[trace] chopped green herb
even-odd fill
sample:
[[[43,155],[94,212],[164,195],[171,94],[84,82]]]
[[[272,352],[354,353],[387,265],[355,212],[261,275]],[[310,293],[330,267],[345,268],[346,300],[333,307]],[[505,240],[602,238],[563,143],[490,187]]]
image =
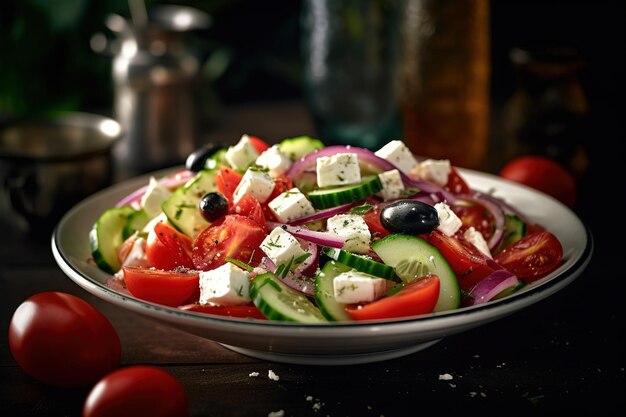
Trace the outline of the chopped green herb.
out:
[[[366,203],[359,206],[354,207],[350,209],[349,213],[354,214],[363,215],[370,211],[374,206]]]
[[[236,259],[228,257],[225,258],[226,262],[227,262],[231,263],[249,272],[253,272],[253,267],[237,259]]]

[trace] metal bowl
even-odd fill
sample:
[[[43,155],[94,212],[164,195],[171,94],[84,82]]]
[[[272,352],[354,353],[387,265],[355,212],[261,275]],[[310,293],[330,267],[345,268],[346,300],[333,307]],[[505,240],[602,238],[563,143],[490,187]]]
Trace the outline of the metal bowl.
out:
[[[3,185],[3,194],[0,199],[0,212],[3,222],[14,225],[20,216],[25,220],[30,231],[48,233],[65,212],[83,198],[110,185],[113,178],[113,166],[112,147],[122,135],[121,125],[114,120],[100,115],[85,113],[62,113],[46,119],[16,121],[0,127],[0,180]]]

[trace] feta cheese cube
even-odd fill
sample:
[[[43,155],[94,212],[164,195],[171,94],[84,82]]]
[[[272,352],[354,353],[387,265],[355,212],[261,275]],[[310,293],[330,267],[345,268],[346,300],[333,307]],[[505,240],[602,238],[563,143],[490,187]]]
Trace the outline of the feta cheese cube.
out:
[[[447,184],[449,175],[452,169],[450,161],[446,159],[444,160],[438,160],[428,159],[423,161],[419,164],[418,173],[419,177],[424,180],[432,182],[442,187]]]
[[[446,203],[442,202],[435,204],[434,208],[437,210],[439,221],[439,225],[437,229],[446,235],[451,236],[455,234],[459,229],[462,225],[462,222]]]
[[[377,174],[383,186],[383,190],[376,194],[385,200],[385,201],[399,198],[402,194],[405,188],[399,171],[396,169]]]
[[[246,304],[251,301],[249,294],[249,287],[250,277],[248,272],[231,263],[225,263],[225,264],[213,270],[200,272],[199,279],[200,296],[199,300],[199,304],[234,305]]]
[[[399,169],[406,174],[409,174],[418,164],[410,149],[400,140],[393,140],[386,144],[382,148],[375,152],[376,155],[395,165]]]
[[[369,253],[371,236],[369,229],[362,216],[354,214],[342,214],[331,217],[327,221],[327,227],[328,231],[341,237],[345,238],[344,250],[356,253],[365,254]]]
[[[248,168],[248,166],[258,158],[259,153],[250,141],[248,135],[244,134],[236,145],[229,147],[224,156],[226,160],[233,169],[241,170],[242,171]]]
[[[316,213],[311,203],[297,187],[291,189],[282,193],[268,203],[268,206],[272,212],[280,222],[287,223],[305,216]]]
[[[292,162],[289,156],[281,151],[277,145],[273,145],[261,154],[255,161],[256,165],[268,169],[270,174],[275,177],[285,173],[292,166]]]
[[[489,247],[482,234],[473,227],[470,227],[464,232],[463,236],[471,243],[480,251],[488,257],[492,259],[492,255],[490,251]]]
[[[383,297],[386,293],[387,284],[385,279],[356,271],[349,271],[337,275],[333,280],[333,293],[336,301],[340,303],[350,304],[366,302],[371,302]]]
[[[257,199],[261,203],[265,203],[274,190],[275,182],[268,172],[255,169],[248,169],[244,174],[233,194],[233,199],[235,203],[244,195],[248,194]]]
[[[154,177],[150,177],[149,184],[144,195],[141,197],[141,206],[150,219],[153,218],[162,212],[161,206],[164,201],[170,197],[172,193],[166,188],[160,185]]]
[[[263,241],[260,246],[263,251],[272,261],[277,267],[280,265],[285,265],[302,256],[306,253],[301,247],[297,239],[288,232],[279,227],[275,227],[271,232]],[[296,263],[292,263],[292,267],[296,267]]]
[[[316,169],[317,173],[317,186],[322,187],[355,184],[361,183],[360,168],[357,155],[353,153],[339,153],[328,157],[320,157],[316,160],[317,165]]]

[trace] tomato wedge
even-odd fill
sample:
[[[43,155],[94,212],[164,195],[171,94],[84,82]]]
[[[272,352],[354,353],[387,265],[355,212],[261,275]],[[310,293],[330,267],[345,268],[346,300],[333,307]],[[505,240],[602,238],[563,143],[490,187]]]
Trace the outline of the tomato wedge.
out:
[[[426,240],[440,251],[451,267],[457,276],[460,288],[465,291],[470,291],[476,284],[493,271],[488,262],[486,256],[479,251],[476,247],[461,236],[448,236],[436,230],[425,236]]]
[[[469,193],[470,189],[468,185],[455,168],[452,169],[448,177],[448,181],[444,188],[448,191],[454,194],[462,194]]]
[[[225,197],[229,200],[229,205],[232,205],[233,199],[233,194],[235,190],[241,181],[243,176],[237,172],[227,167],[221,166],[215,174],[215,180],[218,191]]]
[[[487,241],[492,237],[495,231],[495,218],[485,207],[477,203],[471,203],[467,204],[455,204],[451,205],[451,210],[458,216],[462,223],[461,232],[462,233],[469,228],[472,227],[483,235],[484,239]]]
[[[252,318],[264,320],[267,319],[256,306],[252,304],[248,305],[218,306],[220,305],[203,305],[195,303],[181,306],[180,309],[187,311],[224,316],[243,318]]]
[[[495,259],[500,265],[514,274],[520,279],[528,283],[535,281],[557,268],[562,259],[563,253],[563,249],[559,241],[552,233],[545,231],[540,231],[531,233],[500,252]]]
[[[245,194],[238,201],[234,206],[229,209],[229,214],[237,214],[248,217],[264,228],[265,231],[267,228],[265,215],[262,207],[258,200],[251,195]]]
[[[261,139],[257,137],[248,135],[248,139],[251,145],[256,149],[259,154],[264,152],[265,150],[269,149],[270,145]]]
[[[156,269],[167,270],[171,270],[179,266],[190,268],[194,267],[191,257],[192,249],[192,240],[187,236],[177,231],[166,223],[157,222],[153,230],[149,232],[146,245],[146,257],[149,264]]]
[[[223,265],[228,257],[239,260],[252,266],[256,266],[260,263],[263,253],[259,247],[266,236],[264,228],[249,217],[236,214],[229,214],[218,220],[202,231],[193,243],[192,257],[196,270],[211,270]]]
[[[123,267],[124,280],[129,291],[132,295],[143,300],[172,307],[176,307],[188,301],[196,291],[199,285],[199,275],[196,271],[184,272],[178,272],[131,266]]]
[[[404,317],[425,314],[432,312],[437,302],[439,296],[440,282],[439,278],[435,275],[429,275],[407,285],[395,294],[367,304],[347,307],[347,312],[353,320],[371,320]]]
[[[380,215],[382,210],[388,203],[378,203],[371,209],[364,214],[363,218],[369,229],[373,239],[378,239],[386,236],[392,233],[383,227],[380,219]]]

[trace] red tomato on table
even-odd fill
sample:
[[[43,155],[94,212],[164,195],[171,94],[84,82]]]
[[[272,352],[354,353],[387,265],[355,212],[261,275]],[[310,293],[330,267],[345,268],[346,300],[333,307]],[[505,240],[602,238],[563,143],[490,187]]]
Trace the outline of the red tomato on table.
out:
[[[83,407],[82,417],[136,417],[140,416],[161,417],[188,417],[188,401],[186,392],[180,381],[166,371],[154,366],[130,366],[111,373],[100,380],[92,389],[88,395]]]
[[[199,270],[211,270],[223,265],[228,257],[242,261],[256,267],[263,256],[263,252],[259,247],[266,236],[264,228],[256,222],[248,217],[235,214],[229,214],[215,222],[200,233],[193,243],[192,256],[195,268]]]
[[[77,387],[92,384],[106,374],[118,367],[120,363],[121,349],[119,336],[107,318],[89,303],[73,295],[60,292],[42,292],[29,297],[17,308],[12,317],[9,328],[9,342],[11,353],[20,367],[31,376],[47,384],[63,387]]]
[[[529,234],[500,252],[496,257],[495,261],[515,275],[520,279],[528,283],[535,281],[558,267],[561,261],[563,254],[562,246],[557,238],[549,232],[545,231],[540,231]]]
[[[196,271],[184,272],[178,272],[131,266],[123,266],[124,279],[128,291],[134,296],[143,300],[168,306],[175,307],[185,303],[189,300],[198,288],[199,284],[199,275]]]
[[[503,167],[499,173],[501,177],[527,185],[550,195],[570,207],[574,207],[576,200],[576,183],[574,178],[565,168],[555,161],[546,157],[529,155],[516,158],[510,161]]]
[[[361,306],[351,306],[347,308],[347,312],[353,320],[371,320],[404,317],[425,314],[432,312],[438,300],[440,287],[440,279],[435,275],[429,275],[403,287],[400,291],[395,294]]]

